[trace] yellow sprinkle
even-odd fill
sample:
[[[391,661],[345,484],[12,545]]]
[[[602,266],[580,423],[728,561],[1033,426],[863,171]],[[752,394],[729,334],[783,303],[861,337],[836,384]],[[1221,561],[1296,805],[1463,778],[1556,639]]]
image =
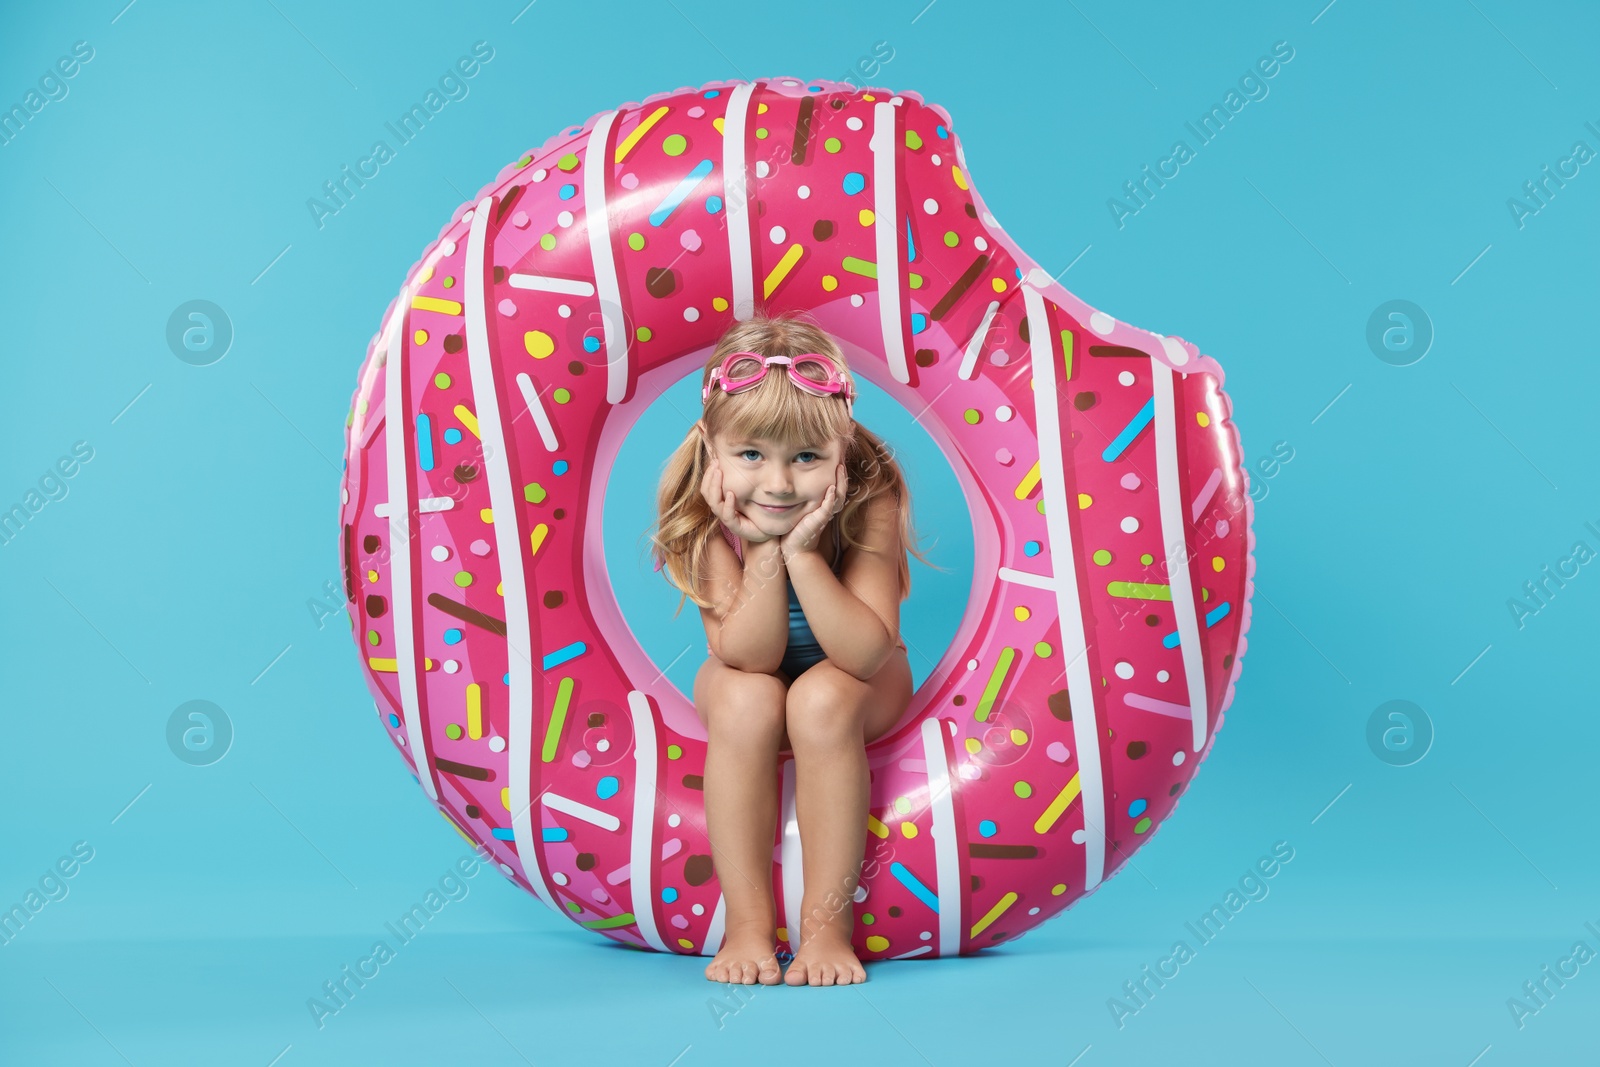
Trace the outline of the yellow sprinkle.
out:
[[[975,755],[982,750],[982,744],[981,740],[975,737],[969,737],[964,740],[964,745],[968,754]]]
[[[915,823],[909,822],[901,822],[899,825],[903,836],[907,839],[912,839],[916,837],[918,833],[918,829]]]
[[[1044,834],[1052,828],[1074,799],[1078,797],[1081,787],[1079,775],[1075,773],[1072,778],[1067,782],[1034,824],[1034,828],[1037,833]]]
[[[414,343],[421,346],[427,342],[429,335],[425,330],[418,329],[414,333]]]
[[[482,717],[481,688],[478,683],[469,683],[466,690],[467,735],[471,739],[476,740],[482,738]]]
[[[504,596],[503,587],[503,581],[501,582],[497,582],[496,591],[497,595],[502,597]]]
[[[868,830],[881,839],[886,839],[889,835],[889,831],[887,826],[869,812],[867,816],[867,824]]]
[[[480,519],[485,523],[492,524],[493,520],[492,512],[492,508],[482,508],[480,511]]]
[[[1008,891],[983,918],[973,925],[970,936],[975,938],[1005,912],[1019,898],[1015,892]]]
[[[431,279],[434,273],[434,266],[430,264],[423,269],[417,276],[415,284],[419,285]]]
[[[869,935],[866,939],[866,946],[869,951],[874,952],[881,952],[887,950],[890,943],[888,939],[880,935]]]
[[[540,522],[530,533],[530,556],[537,556],[540,548],[548,532],[549,528],[547,524]]]
[[[968,185],[962,172],[958,165],[952,164],[952,172],[954,180],[958,188],[964,191],[968,189]]]
[[[713,298],[712,303],[715,310],[719,312],[726,311],[729,306],[729,302],[724,298],[719,296]]]
[[[511,810],[509,794],[509,787],[503,787],[500,792],[500,798],[505,810],[509,811]]]
[[[803,250],[802,244],[796,243],[790,246],[779,261],[765,279],[763,284],[764,298],[770,298],[775,290],[789,274],[793,267],[800,260]]]
[[[451,315],[461,315],[463,308],[460,302],[419,295],[412,298],[412,309],[433,311]]]
[[[1013,744],[1020,746],[1026,744],[1028,740],[1028,736],[1026,732],[1019,728],[1013,728],[1010,732],[1010,738]]]
[[[478,423],[474,413],[463,405],[457,404],[454,409],[454,413],[460,422],[476,437],[480,437]]]
[[[379,578],[379,572],[373,569],[369,569],[367,575],[369,582],[374,584],[378,582]]]
[[[724,134],[724,121],[722,117],[717,117],[713,119],[713,125],[716,131],[719,135]]]
[[[765,114],[768,110],[768,105],[764,103],[760,103],[758,106],[758,114]]]
[[[1198,412],[1196,415],[1198,425],[1203,428],[1209,426],[1209,416],[1204,412]]]
[[[864,94],[862,98],[865,101],[872,101],[876,98],[871,94]]]
[[[832,292],[838,287],[838,279],[834,276],[830,274],[822,277],[822,286],[825,291]]]
[[[1226,565],[1223,557],[1217,556],[1212,558],[1212,564],[1214,571],[1221,572]]]
[[[1092,505],[1093,501],[1091,496],[1086,493],[1078,493],[1078,504],[1081,509],[1086,509]]]
[[[994,292],[1001,293],[1005,291],[1007,287],[1006,283],[1002,278],[996,277],[991,280],[991,286]]]
[[[640,123],[616,148],[614,162],[621,163],[632,149],[649,130],[663,117],[668,114],[671,109],[667,106],[663,105]]]
[[[1026,606],[1016,606],[1013,613],[1016,620],[1020,622],[1025,621],[1031,617],[1031,612]]]
[[[369,668],[375,672],[393,673],[397,673],[397,662],[395,658],[377,658],[369,657]]]
[[[1020,500],[1028,497],[1040,480],[1040,462],[1036,460],[1025,476],[1014,491],[1015,498]]]
[[[536,359],[542,359],[550,355],[554,350],[554,343],[549,334],[538,330],[533,330],[525,332],[524,339],[525,347],[529,355]]]
[[[871,209],[863,208],[857,213],[861,226],[872,226],[875,216]]]

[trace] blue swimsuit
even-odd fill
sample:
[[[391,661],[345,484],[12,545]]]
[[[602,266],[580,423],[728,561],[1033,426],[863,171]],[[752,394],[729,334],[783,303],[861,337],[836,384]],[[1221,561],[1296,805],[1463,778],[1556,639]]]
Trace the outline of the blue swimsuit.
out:
[[[784,658],[779,666],[791,681],[826,657],[809,625],[795,590],[786,575],[789,621],[789,636]],[[832,571],[837,576],[842,559],[839,525],[833,523],[835,555]],[[721,527],[723,535],[742,562],[742,542],[725,525]]]

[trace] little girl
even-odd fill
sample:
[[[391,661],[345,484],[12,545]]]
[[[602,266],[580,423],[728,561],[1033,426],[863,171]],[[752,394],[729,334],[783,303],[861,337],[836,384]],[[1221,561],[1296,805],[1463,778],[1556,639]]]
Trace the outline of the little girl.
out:
[[[703,415],[669,459],[659,487],[655,556],[675,586],[700,607],[710,655],[695,679],[693,703],[709,735],[704,782],[707,827],[726,908],[725,943],[705,971],[708,981],[778,984],[772,873],[779,795],[779,755],[793,753],[804,872],[801,929],[786,932],[796,952],[785,979],[788,985],[833,985],[865,981],[865,970],[852,950],[853,899],[864,857],[869,781],[865,746],[896,725],[914,692],[905,644],[899,637],[899,606],[911,588],[907,551],[914,553],[908,487],[885,442],[853,419],[854,384],[838,343],[800,315],[757,315],[726,330],[703,370]]]

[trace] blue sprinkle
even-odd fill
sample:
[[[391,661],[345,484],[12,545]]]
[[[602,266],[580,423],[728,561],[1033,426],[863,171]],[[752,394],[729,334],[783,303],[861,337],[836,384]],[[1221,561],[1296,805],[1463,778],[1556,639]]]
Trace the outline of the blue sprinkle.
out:
[[[662,890],[661,899],[666,903],[672,903],[676,901],[679,895],[677,889],[672,887],[667,887]]]
[[[864,175],[859,172],[849,172],[844,176],[842,184],[843,191],[848,195],[854,195],[861,192],[865,186]]]
[[[1039,542],[1030,540],[1024,544],[1024,552],[1026,556],[1031,557],[1039,554],[1042,549]]]
[[[1180,643],[1179,633],[1175,630],[1163,636],[1163,646],[1169,649],[1178,647]]]
[[[495,839],[509,841],[514,840],[514,830],[508,827],[506,828],[492,828],[492,834]]]
[[[434,467],[431,420],[428,414],[419,412],[416,418],[417,427],[416,434],[416,443],[418,451],[420,468],[425,471],[431,471]]]
[[[921,880],[899,861],[892,861],[890,869],[890,874],[937,915],[939,911],[939,898]]]
[[[503,684],[509,686],[509,672],[506,672],[503,676]]]
[[[444,634],[444,640],[447,645],[454,645],[459,643],[464,638],[461,630],[457,628],[448,628]]]
[[[707,212],[713,214],[717,213],[722,208],[722,199],[718,196],[712,195],[707,198],[705,205]]]
[[[923,332],[927,326],[927,321],[926,316],[921,313],[913,313],[911,317],[912,325],[912,333],[917,334]]]
[[[1128,817],[1138,817],[1145,811],[1148,805],[1146,799],[1141,798],[1134,801],[1129,805],[1128,812]]]
[[[587,645],[582,641],[576,641],[571,643],[545,655],[542,662],[542,670],[548,671],[583,654],[587,651]]]
[[[390,728],[398,728],[400,725],[400,720],[398,716],[392,713],[388,717]]]
[[[945,126],[940,124],[936,126],[936,132],[939,138],[944,139],[948,139],[949,133]]]
[[[814,92],[818,92],[822,91],[820,86],[810,86],[807,91]]]
[[[1102,459],[1107,462],[1115,461],[1152,420],[1154,411],[1154,398],[1153,395],[1102,452]]]
[[[559,194],[560,199],[565,200],[571,199],[576,193],[576,185],[569,183],[560,187]]]
[[[567,829],[559,827],[547,827],[542,829],[542,840],[545,842],[559,842],[568,840],[568,833]]]
[[[1014,271],[1016,278],[1020,280],[1023,276],[1020,268],[1015,268]]]
[[[997,831],[997,825],[991,820],[984,819],[979,823],[979,830],[982,837],[987,838],[994,836]]]
[[[910,222],[909,214],[906,218],[906,233],[908,253],[908,262],[914,262],[916,258],[916,248],[913,237]]]
[[[600,344],[600,340],[592,336],[585,336],[583,343],[584,351],[592,353],[598,351]]]
[[[710,90],[704,93],[704,98],[711,99],[720,95],[720,90]]]
[[[1230,613],[1230,602],[1223,602],[1209,612],[1206,617],[1206,624],[1209,629],[1212,626],[1218,621]]]
[[[458,428],[452,427],[445,430],[443,436],[444,441],[448,444],[456,444],[460,442],[461,438],[461,432]]]
[[[599,799],[609,799],[617,794],[619,787],[619,781],[617,777],[608,775],[598,782],[596,788],[596,794]]]
[[[559,476],[565,474],[569,468],[568,462],[564,460],[558,460],[553,463],[552,468],[553,473]]]

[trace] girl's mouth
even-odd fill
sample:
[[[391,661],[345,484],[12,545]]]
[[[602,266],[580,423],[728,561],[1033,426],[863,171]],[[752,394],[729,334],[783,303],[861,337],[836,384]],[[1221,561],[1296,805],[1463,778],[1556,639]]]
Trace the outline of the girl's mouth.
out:
[[[798,505],[794,504],[781,507],[776,507],[764,504],[758,505],[772,513],[778,514],[785,513]]]

